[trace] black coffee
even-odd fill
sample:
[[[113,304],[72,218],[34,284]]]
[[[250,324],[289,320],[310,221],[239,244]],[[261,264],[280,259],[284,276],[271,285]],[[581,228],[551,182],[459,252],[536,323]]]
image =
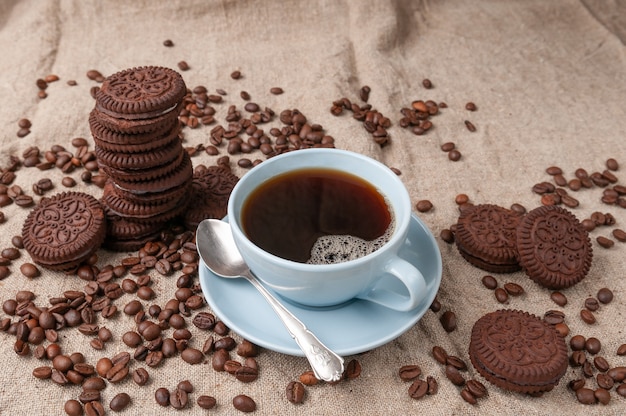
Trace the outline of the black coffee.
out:
[[[242,228],[250,240],[265,251],[286,259],[304,263],[335,263],[360,257],[377,249],[387,241],[393,229],[393,219],[384,196],[371,184],[356,176],[332,169],[318,168],[309,168],[278,175],[259,186],[246,200],[242,208]]]

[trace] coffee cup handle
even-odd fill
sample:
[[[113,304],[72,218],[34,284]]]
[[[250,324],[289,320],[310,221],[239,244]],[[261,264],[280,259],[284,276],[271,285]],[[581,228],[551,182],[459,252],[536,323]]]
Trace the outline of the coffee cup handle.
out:
[[[402,283],[406,289],[406,293],[400,293],[389,288],[385,282],[390,282],[383,277],[379,279],[365,292],[357,297],[361,299],[367,300],[398,311],[409,311],[416,308],[426,293],[426,282],[421,272],[411,264],[402,258],[396,256],[387,261],[382,271],[383,274],[390,275],[394,277]]]

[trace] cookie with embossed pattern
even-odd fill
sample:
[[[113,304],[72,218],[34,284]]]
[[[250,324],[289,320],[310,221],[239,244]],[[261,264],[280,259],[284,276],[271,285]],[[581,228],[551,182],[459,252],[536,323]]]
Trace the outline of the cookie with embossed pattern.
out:
[[[105,214],[102,205],[93,196],[80,192],[64,192],[48,198],[43,198],[35,208],[28,215],[23,225],[22,232],[24,247],[30,255],[33,261],[45,267],[55,270],[68,270],[73,268],[88,259],[100,246],[105,238],[106,228]]]
[[[469,349],[470,359],[475,369],[487,380],[493,384],[504,389],[520,393],[537,394],[552,390],[557,384],[568,368],[568,351],[564,340],[553,327],[534,315],[518,310],[499,310],[487,314],[480,318],[472,327]]]
[[[196,168],[194,172],[190,197],[194,202],[185,213],[184,218],[185,226],[190,230],[195,230],[201,221],[207,218],[215,218],[220,219],[226,216],[229,197],[239,178],[228,169],[223,167],[213,166],[206,168]]]
[[[181,103],[186,93],[186,86],[181,74],[169,68],[154,66],[143,66],[124,70],[107,77],[101,85],[96,95],[96,109],[103,113],[116,118],[131,120],[155,118],[171,112],[179,112]]]
[[[517,230],[517,248],[520,264],[526,273],[532,280],[549,289],[562,289],[572,286],[585,278],[591,266],[593,256],[591,242],[588,234],[579,221],[569,210],[556,206],[542,206],[530,211],[520,223]]]
[[[493,204],[481,204],[464,209],[459,216],[455,237],[456,246],[463,257],[472,264],[487,271],[497,273],[513,272],[520,269],[517,258],[516,235],[516,229],[522,217],[514,211]]]

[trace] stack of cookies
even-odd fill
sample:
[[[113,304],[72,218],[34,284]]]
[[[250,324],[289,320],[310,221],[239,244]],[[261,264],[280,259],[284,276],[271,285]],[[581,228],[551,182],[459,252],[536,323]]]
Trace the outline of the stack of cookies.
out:
[[[104,246],[117,251],[134,250],[158,236],[166,223],[183,212],[189,200],[186,196],[191,186],[193,171],[191,161],[179,138],[180,128],[178,117],[186,91],[186,86],[180,74],[168,68],[148,66],[129,69],[117,73],[105,79],[96,95],[96,104],[88,119],[95,144],[95,153],[100,167],[109,177],[101,200],[107,216],[107,235]]]

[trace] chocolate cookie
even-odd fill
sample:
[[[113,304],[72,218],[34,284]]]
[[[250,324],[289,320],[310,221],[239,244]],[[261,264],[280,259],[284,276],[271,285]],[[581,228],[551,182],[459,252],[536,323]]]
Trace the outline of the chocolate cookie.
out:
[[[45,267],[55,270],[68,270],[78,265],[89,258],[100,246],[105,238],[106,226],[104,210],[100,203],[93,197],[87,194],[79,192],[64,192],[48,198],[43,198],[38,205],[30,212],[25,221],[22,230],[24,246],[35,262]]]
[[[122,184],[130,182],[141,183],[150,182],[162,177],[166,176],[172,172],[176,171],[184,162],[184,157],[186,153],[181,147],[178,151],[174,151],[176,154],[174,160],[164,162],[149,168],[141,169],[133,169],[117,168],[106,164],[101,159],[97,159],[99,167],[113,180],[118,184]],[[157,160],[155,157],[154,164]]]
[[[156,117],[145,119],[128,120],[128,119],[113,117],[95,109],[91,112],[97,119],[100,124],[107,129],[113,132],[125,134],[148,134],[161,131],[167,127],[178,121],[179,111],[171,111]]]
[[[184,218],[185,226],[190,230],[195,230],[200,222],[207,218],[216,218],[221,219],[226,215],[228,202],[231,193],[239,178],[224,167],[212,166],[207,168],[198,168],[194,171],[192,185],[190,193],[190,199],[194,202],[185,213]]]
[[[135,251],[144,246],[146,242],[157,240],[164,225],[158,223],[154,224],[134,221],[131,219],[124,218],[114,214],[105,207],[107,230],[103,246],[108,249],[115,251]]]
[[[517,249],[520,263],[526,273],[532,280],[549,289],[561,289],[569,287],[581,281],[587,274],[590,268],[593,256],[591,242],[588,234],[576,217],[567,210],[557,206],[542,206],[529,212],[520,223],[517,230]]]
[[[472,327],[469,355],[474,368],[488,381],[504,389],[516,392],[534,394],[552,390],[568,369],[568,351],[564,340],[553,327],[537,317],[526,312],[515,310],[499,310],[482,316]]]
[[[460,254],[469,262],[477,267],[493,273],[501,273],[517,271],[520,267],[517,259],[516,232],[517,227],[522,217],[516,212],[496,205],[486,204],[481,204],[463,210],[459,217],[455,237],[455,241]]]
[[[146,66],[123,70],[106,78],[100,87],[96,95],[96,109],[113,117],[128,120],[147,119],[160,116],[170,112],[180,112],[179,106],[186,93],[186,86],[180,74],[172,69],[154,66]]]
[[[193,170],[191,160],[186,151],[182,151],[182,162],[170,172],[149,180],[128,180],[117,177],[113,178],[117,186],[123,191],[137,194],[144,193],[157,193],[164,192],[176,187],[181,186],[192,180]]]
[[[148,133],[126,134],[110,130],[102,125],[96,116],[95,117],[95,110],[90,113],[89,121],[90,129],[96,145],[108,151],[129,153],[144,152],[164,146],[171,142],[177,137],[180,132],[180,124],[176,119],[157,130]]]
[[[115,186],[112,182],[107,182],[105,185],[102,198],[102,202],[111,214],[120,216],[126,218],[132,218],[139,221],[149,219],[172,210],[182,203],[176,199],[172,199],[157,203],[145,203],[127,199],[117,194]]]
[[[129,153],[130,152],[118,152],[106,150],[98,145],[95,148],[95,155],[99,163],[112,168],[131,171],[136,170],[148,169],[167,164],[172,161],[181,156],[182,149],[180,141],[176,135],[171,140],[163,146],[146,151]]]

